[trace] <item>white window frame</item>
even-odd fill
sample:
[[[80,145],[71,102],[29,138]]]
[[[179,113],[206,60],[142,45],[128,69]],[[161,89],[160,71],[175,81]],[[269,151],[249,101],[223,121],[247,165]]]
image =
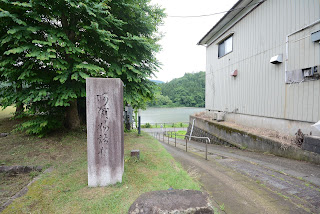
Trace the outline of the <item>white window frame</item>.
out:
[[[220,58],[232,52],[233,50],[233,34],[231,34],[220,42],[218,44],[218,58]],[[227,47],[227,51],[226,49]]]

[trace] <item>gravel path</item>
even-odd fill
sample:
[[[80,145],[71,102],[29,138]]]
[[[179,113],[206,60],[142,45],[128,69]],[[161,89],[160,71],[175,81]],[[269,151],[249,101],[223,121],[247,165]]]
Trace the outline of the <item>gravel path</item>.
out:
[[[227,213],[320,213],[320,166],[305,162],[297,161],[270,155],[232,148],[215,145],[208,145],[208,161],[204,160],[205,154],[205,144],[192,141],[188,142],[188,153],[185,152],[185,141],[177,139],[176,147],[174,147],[174,139],[168,139],[166,136],[163,144],[166,149],[171,153],[174,158],[182,164],[184,168],[192,174],[197,176],[203,185],[203,188],[209,192],[216,203],[225,207],[224,211]]]

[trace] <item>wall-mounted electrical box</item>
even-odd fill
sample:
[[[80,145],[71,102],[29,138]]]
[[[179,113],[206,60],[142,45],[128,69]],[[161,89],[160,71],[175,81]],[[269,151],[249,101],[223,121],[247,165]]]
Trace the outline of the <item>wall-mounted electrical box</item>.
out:
[[[295,83],[300,83],[304,81],[313,80],[319,80],[320,78],[320,66],[318,65],[316,66],[314,66],[306,68],[289,71],[286,71],[286,83],[290,83],[288,84]]]
[[[271,56],[270,63],[274,64],[278,64],[283,62],[283,58],[282,54],[277,55],[272,57]]]
[[[303,69],[302,70],[304,77],[311,77],[319,75],[319,70],[320,66],[314,66],[312,67],[311,67]]]
[[[314,42],[320,42],[320,30],[311,34],[311,41]]]
[[[313,70],[311,67],[309,68],[302,69],[303,75],[305,77],[309,77],[313,76],[314,72],[314,68]]]

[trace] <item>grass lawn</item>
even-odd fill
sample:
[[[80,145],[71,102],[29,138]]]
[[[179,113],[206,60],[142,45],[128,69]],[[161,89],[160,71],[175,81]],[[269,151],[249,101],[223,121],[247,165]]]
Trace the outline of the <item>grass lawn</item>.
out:
[[[123,178],[123,182],[109,187],[89,188],[87,185],[87,166],[86,135],[85,131],[78,131],[72,132],[56,132],[45,138],[41,139],[20,133],[14,133],[4,138],[0,138],[0,150],[5,152],[0,152],[0,164],[5,165],[39,165],[47,167],[53,166],[54,170],[50,173],[46,174],[42,174],[40,179],[31,185],[27,194],[22,197],[17,199],[3,211],[3,214],[8,213],[105,213],[116,214],[127,213],[130,206],[137,197],[141,194],[148,191],[169,189],[171,187],[175,189],[192,189],[199,190],[200,186],[198,182],[193,180],[160,144],[152,137],[144,133],[140,136],[135,133],[125,133],[125,172]],[[0,132],[9,132],[17,122],[5,118],[0,120]],[[139,148],[141,159],[139,160],[130,157],[130,151]],[[12,182],[0,182],[0,189],[7,189],[12,190]],[[15,177],[14,182],[21,183],[19,178]],[[3,175],[1,175],[0,179],[4,179]]]

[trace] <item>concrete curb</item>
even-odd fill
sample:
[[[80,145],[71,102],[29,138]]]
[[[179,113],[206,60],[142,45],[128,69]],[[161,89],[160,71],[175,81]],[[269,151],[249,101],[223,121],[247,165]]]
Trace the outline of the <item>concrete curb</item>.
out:
[[[308,151],[303,150],[299,148],[291,146],[284,147],[280,142],[261,136],[256,135],[245,131],[223,125],[216,122],[210,121],[194,116],[190,116],[190,122],[194,119],[196,120],[195,125],[193,132],[195,136],[209,137],[212,143],[235,146],[241,149],[247,149],[253,151],[261,152],[265,152],[279,156],[297,160],[306,161],[317,164],[320,164],[320,155],[316,153]],[[190,126],[189,124],[188,133],[190,132]]]

